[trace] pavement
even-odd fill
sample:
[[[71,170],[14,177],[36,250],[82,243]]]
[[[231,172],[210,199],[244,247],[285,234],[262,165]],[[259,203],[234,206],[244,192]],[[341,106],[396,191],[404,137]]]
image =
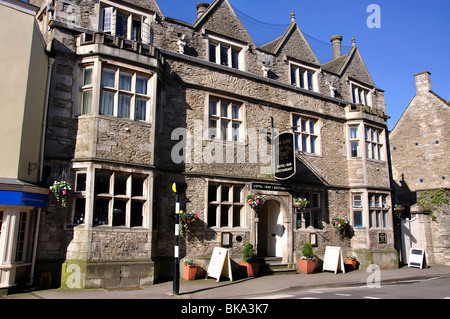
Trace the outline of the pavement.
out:
[[[436,265],[430,265],[424,269],[405,267],[394,269],[378,270],[374,268],[362,269],[345,272],[318,272],[311,274],[300,274],[294,273],[262,276],[254,278],[242,278],[231,281],[227,278],[223,278],[218,282],[212,278],[187,281],[180,278],[179,295],[173,295],[173,282],[166,282],[147,287],[112,289],[95,289],[91,290],[73,289],[61,289],[37,290],[24,293],[19,293],[2,296],[0,298],[13,300],[28,299],[64,299],[68,300],[83,299],[158,299],[171,300],[220,299],[237,299],[256,298],[263,299],[268,298],[272,295],[280,294],[303,289],[307,289],[331,287],[341,287],[384,284],[394,283],[398,281],[413,280],[431,278],[450,277],[450,266]]]

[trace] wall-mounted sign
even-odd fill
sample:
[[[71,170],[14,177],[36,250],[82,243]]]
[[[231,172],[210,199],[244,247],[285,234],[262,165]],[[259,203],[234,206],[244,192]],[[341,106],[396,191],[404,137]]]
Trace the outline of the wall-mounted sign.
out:
[[[47,200],[48,196],[43,194],[15,191],[0,191],[0,205],[10,205],[23,206],[38,207],[43,208],[47,207]]]
[[[379,236],[379,243],[387,243],[387,234],[385,233],[379,233],[378,236],[379,234],[378,238]]]
[[[252,188],[253,190],[270,191],[278,191],[289,192],[292,190],[292,186],[277,184],[263,183],[257,182],[253,182],[252,184]]]
[[[294,133],[290,132],[284,132],[274,137],[273,141],[274,149],[273,151],[274,161],[275,178],[279,180],[285,180],[290,178],[294,176],[296,172],[295,151]]]

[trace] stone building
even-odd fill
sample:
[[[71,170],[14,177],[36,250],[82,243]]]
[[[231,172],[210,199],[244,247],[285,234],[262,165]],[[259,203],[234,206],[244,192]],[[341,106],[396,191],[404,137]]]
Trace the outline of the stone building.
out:
[[[197,20],[192,24],[165,17],[154,0],[76,0],[33,0],[40,8],[36,18],[55,60],[52,76],[43,176],[49,186],[65,172],[74,188],[66,208],[51,197],[41,220],[37,254],[37,275],[51,272],[53,284],[86,288],[148,285],[170,277],[173,262],[175,197],[168,187],[171,181],[187,182],[188,187],[181,204],[183,210],[198,214],[199,218],[182,241],[180,256],[199,260],[202,269],[206,269],[214,247],[222,245],[224,235],[231,239],[228,246],[233,260],[239,262],[244,244],[252,243],[261,257],[270,256],[292,265],[305,242],[315,241],[315,253],[322,257],[326,246],[341,246],[346,255],[355,254],[363,266],[374,262],[382,267],[397,267],[397,253],[394,248],[384,92],[375,86],[354,40],[349,53],[341,55],[341,36],[331,37],[334,59],[322,65],[307,42],[292,13],[290,25],[282,36],[262,46],[256,46],[227,0],[197,4]],[[279,155],[273,142],[278,132],[290,132],[295,140],[295,174],[284,179],[276,178],[272,155]],[[351,229],[344,237],[332,226],[333,218],[347,218]],[[247,195],[261,195],[266,202],[257,212],[246,203]],[[292,205],[298,196],[309,200],[308,208],[297,212]]]
[[[405,207],[405,213],[402,218],[409,218],[406,222],[408,233],[403,235],[403,262],[407,262],[410,247],[425,249],[425,256],[428,262],[450,265],[448,250],[450,246],[449,228],[450,222],[448,205],[444,205],[438,210],[433,212],[427,211],[416,205],[417,200],[426,191],[434,192],[440,189],[450,190],[450,183],[448,177],[450,173],[450,168],[448,163],[450,144],[450,133],[448,125],[450,118],[450,110],[449,103],[432,91],[430,72],[426,71],[415,74],[416,94],[389,135],[393,184],[392,188],[395,196],[393,203]],[[405,247],[405,235],[407,243]],[[436,220],[432,221],[434,215]]]

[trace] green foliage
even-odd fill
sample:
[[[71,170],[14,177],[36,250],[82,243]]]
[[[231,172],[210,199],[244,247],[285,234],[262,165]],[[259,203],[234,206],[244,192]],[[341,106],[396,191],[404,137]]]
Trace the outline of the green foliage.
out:
[[[303,245],[302,252],[303,257],[308,258],[312,258],[314,257],[313,248],[312,250],[312,245],[310,243],[306,243]]]
[[[441,206],[449,204],[449,192],[445,189],[440,189],[436,191],[426,191],[418,198],[417,205],[424,208],[424,210],[429,211],[431,215],[433,221],[437,221],[437,217],[433,213],[433,211],[439,211],[445,213],[447,212]]]
[[[256,258],[256,254],[254,250],[254,248],[252,244],[249,243],[245,245],[243,249],[243,260],[246,262],[251,262],[255,260]]]

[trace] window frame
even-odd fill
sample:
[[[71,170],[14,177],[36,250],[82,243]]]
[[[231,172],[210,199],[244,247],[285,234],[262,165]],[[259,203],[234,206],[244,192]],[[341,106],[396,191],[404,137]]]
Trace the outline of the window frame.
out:
[[[93,110],[93,106],[94,76],[94,65],[92,64],[87,64],[82,66],[82,70],[81,89],[80,87],[81,93],[81,101],[80,114],[92,114]],[[91,72],[90,81],[90,83],[86,83],[86,73],[88,70]],[[85,98],[85,94],[90,94],[90,97]],[[89,107],[86,107],[85,104],[87,102],[89,103]]]
[[[389,219],[390,206],[387,204],[389,201],[389,194],[385,193],[377,193],[369,192],[368,197],[369,219],[369,229],[382,229],[391,227]]]
[[[295,215],[295,230],[323,230],[323,206],[322,204],[323,192],[317,191],[311,191],[297,190],[296,193],[296,198],[300,197],[305,198],[310,201],[310,202],[305,209],[294,209]],[[319,196],[318,197],[317,201],[313,200],[315,195]],[[318,205],[314,205],[316,201]]]
[[[240,229],[244,228],[245,222],[245,202],[244,198],[245,184],[233,183],[212,182],[208,182],[206,186],[206,225],[208,229]],[[211,200],[210,195],[210,187],[216,187],[216,196],[215,200]],[[223,213],[223,207],[228,207],[228,213],[226,225],[223,225],[224,218]],[[228,186],[228,201],[223,199],[223,188]],[[235,187],[240,188],[240,197],[238,202],[235,198]],[[215,207],[214,219],[215,223],[212,223],[212,218],[210,210],[211,206]],[[235,207],[239,208],[239,223],[236,222]]]
[[[244,70],[244,45],[218,37],[212,35],[208,35],[207,48],[207,61],[231,68],[239,70]],[[226,59],[225,61],[222,49],[226,48]]]
[[[244,120],[245,116],[244,103],[234,100],[217,96],[209,95],[207,99],[207,140],[218,141],[240,143],[245,142]],[[234,107],[239,106],[238,118],[234,117],[236,113]],[[215,101],[215,114],[212,114],[212,102]],[[222,114],[224,105],[226,105],[226,116]],[[235,129],[235,125],[239,125],[239,129]],[[226,123],[226,130],[222,129],[224,128],[224,123]],[[211,123],[216,123],[214,128]],[[224,130],[225,134],[223,134]]]
[[[359,104],[371,107],[373,106],[372,89],[372,88],[358,84],[352,81],[350,81],[350,87],[351,99],[354,104]]]
[[[364,194],[359,192],[354,192],[356,193],[351,193],[351,197],[352,201],[351,202],[352,220],[353,226],[356,228],[360,228],[364,227],[364,204],[365,200],[364,198]],[[361,219],[360,223],[356,223],[357,218],[356,217],[356,213],[360,214],[359,218]],[[359,199],[356,199],[357,196],[359,196]]]
[[[301,152],[312,155],[321,155],[321,148],[320,119],[295,113],[291,113],[291,120],[293,133],[295,138],[294,143],[296,151]],[[303,121],[306,121],[305,130],[303,130]],[[311,122],[314,122],[313,130],[311,130]],[[305,140],[304,139],[306,136],[306,145],[304,144]],[[314,138],[314,144],[311,142]],[[307,146],[305,151],[304,146]]]
[[[384,129],[377,128],[369,125],[364,125],[365,142],[365,146],[366,158],[372,160],[381,161],[385,161],[384,150]]]
[[[319,88],[317,76],[318,69],[301,64],[296,62],[290,61],[289,64],[289,78],[290,84],[296,87],[315,92],[319,92]]]
[[[348,124],[348,134],[347,132],[348,138],[348,150],[349,158],[357,159],[361,159],[362,158],[361,153],[361,134],[360,130],[361,124],[359,123],[350,123],[352,124]],[[353,129],[355,129],[353,132],[357,132],[355,137],[352,133]],[[352,147],[356,144],[356,150]],[[356,153],[353,152],[356,151]]]

